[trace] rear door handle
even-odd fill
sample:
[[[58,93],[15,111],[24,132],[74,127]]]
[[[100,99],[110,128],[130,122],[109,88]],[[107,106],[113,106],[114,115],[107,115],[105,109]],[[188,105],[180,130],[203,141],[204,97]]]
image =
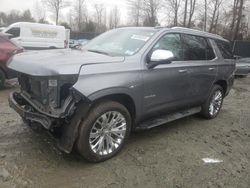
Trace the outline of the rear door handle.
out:
[[[212,67],[211,67],[207,69],[210,71],[212,71],[216,69]]]
[[[186,73],[188,71],[186,69],[182,69],[177,71],[180,73]]]

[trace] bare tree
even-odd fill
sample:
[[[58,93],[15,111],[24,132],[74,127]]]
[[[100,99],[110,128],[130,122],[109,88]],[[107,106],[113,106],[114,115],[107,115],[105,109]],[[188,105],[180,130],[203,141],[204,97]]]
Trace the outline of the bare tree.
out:
[[[223,0],[214,0],[210,1],[212,2],[212,16],[210,25],[209,32],[214,32],[215,29],[216,31],[216,26],[217,26],[216,22],[216,18],[219,18],[219,11],[221,4]]]
[[[35,22],[35,19],[33,18],[29,9],[27,9],[22,12],[15,10],[10,10],[12,11],[8,14],[4,13],[5,12],[0,12],[0,25],[3,26],[8,26],[13,23],[18,22],[23,22],[21,21],[28,22]]]
[[[85,0],[75,0],[74,8],[75,12],[75,19],[77,27],[78,32],[79,31],[82,31],[84,27],[84,23],[87,23],[88,19],[88,16],[87,9],[85,4]]]
[[[183,25],[185,27],[191,27],[192,20],[194,13],[196,4],[196,0],[185,0],[184,8]],[[180,3],[182,2],[179,2],[179,4],[176,3],[176,6],[178,5],[178,7],[174,7],[173,7],[177,12],[175,13],[175,17],[177,17],[179,8],[180,8]],[[178,19],[175,23],[176,26],[178,23]],[[177,0],[173,0],[171,1],[176,1],[177,3]],[[188,8],[189,5],[189,10]]]
[[[48,7],[51,12],[55,14],[55,22],[57,26],[58,22],[60,10],[68,6],[69,6],[69,2],[68,2],[64,0],[43,0],[43,1],[47,7]]]
[[[207,0],[204,0],[204,25],[203,30],[206,31],[207,31],[207,17],[208,9],[207,11],[208,5],[208,4]]]
[[[105,30],[107,28],[103,28],[106,27],[106,23],[104,23],[106,20],[106,9],[105,9],[103,4],[96,4],[94,5],[95,13],[96,21],[97,27],[96,25],[97,32],[101,32]]]
[[[98,25],[101,25],[102,21],[103,11],[104,13],[104,8],[103,4],[96,4],[94,5],[96,20]]]
[[[38,21],[45,20],[46,18],[46,10],[44,4],[42,4],[39,0],[35,0],[37,1],[34,3],[33,11],[32,11],[35,16],[36,20]]]
[[[109,27],[110,29],[117,28],[119,24],[120,20],[120,15],[119,10],[117,6],[116,6],[110,11],[109,18]]]
[[[185,27],[186,26],[187,18],[188,2],[188,0],[185,0],[185,7],[184,5],[185,9],[184,7],[184,13],[183,26]]]
[[[233,16],[232,17],[232,21],[230,26],[231,32],[231,36],[232,38],[234,28],[235,26],[235,22],[237,15],[237,9],[239,2],[239,0],[234,0],[232,11]]]
[[[67,20],[69,24],[71,29],[73,30],[77,30],[78,29],[76,25],[73,13],[75,11],[72,9],[67,13],[66,17],[67,15]]]
[[[144,25],[147,26],[156,26],[158,22],[157,18],[158,12],[160,8],[160,0],[143,0],[143,3],[144,7],[143,5],[144,17]]]
[[[175,12],[174,13],[173,25],[175,26],[179,25],[178,24],[179,11],[181,7],[180,4],[181,6],[181,0],[166,0],[166,2],[168,5],[169,6],[165,8],[167,9],[169,7],[171,11]]]
[[[196,4],[196,0],[192,0],[188,1],[190,2],[189,6],[190,4],[189,13],[189,18],[187,27],[191,28],[189,27],[191,27],[192,20],[195,10]]]
[[[141,20],[143,12],[141,11],[143,11],[143,7],[142,0],[127,0],[129,8],[129,16],[131,21],[133,25],[137,26],[141,25]]]
[[[230,28],[231,30],[231,40],[236,40],[238,36],[241,22],[242,20],[243,14],[244,2],[246,1],[242,0],[234,0],[233,8],[232,13],[233,11],[233,16]]]

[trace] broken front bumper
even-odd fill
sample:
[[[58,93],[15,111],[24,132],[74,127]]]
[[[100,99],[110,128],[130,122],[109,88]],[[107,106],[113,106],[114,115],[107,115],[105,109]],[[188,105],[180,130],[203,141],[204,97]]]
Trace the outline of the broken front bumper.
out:
[[[58,141],[57,145],[60,150],[65,152],[66,153],[70,153],[73,147],[75,141],[78,135],[78,129],[81,121],[88,113],[91,104],[85,101],[86,102],[79,102],[79,103],[74,114],[71,118],[69,123],[64,122],[64,123],[60,121],[60,118],[56,118],[50,117],[39,112],[33,108],[32,108],[30,103],[23,97],[19,93],[15,92],[11,92],[9,96],[9,103],[10,107],[14,109],[22,118],[36,122],[40,123],[42,126],[48,130],[52,129],[54,126],[59,121],[61,125],[61,129],[62,131],[60,139]]]
[[[19,93],[13,92],[9,94],[9,106],[15,110],[21,117],[27,120],[28,120],[40,123],[44,128],[49,129],[51,128],[53,122],[53,118],[51,118],[33,110],[31,106],[29,104]]]

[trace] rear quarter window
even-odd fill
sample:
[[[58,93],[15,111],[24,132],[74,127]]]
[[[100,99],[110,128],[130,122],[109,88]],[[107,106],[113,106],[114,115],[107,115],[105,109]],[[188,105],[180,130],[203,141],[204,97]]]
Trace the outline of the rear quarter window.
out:
[[[233,55],[232,50],[230,43],[225,41],[215,40],[215,42],[217,45],[220,51],[222,56],[223,56],[224,59],[233,59]]]

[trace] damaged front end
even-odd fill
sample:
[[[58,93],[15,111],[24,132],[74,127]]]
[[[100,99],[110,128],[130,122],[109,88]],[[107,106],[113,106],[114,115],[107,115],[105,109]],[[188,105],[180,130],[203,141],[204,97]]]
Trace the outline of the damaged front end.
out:
[[[12,98],[15,99],[20,104],[25,111],[33,113],[39,113],[48,117],[51,119],[50,123],[48,122],[41,123],[46,129],[50,129],[54,124],[56,119],[63,119],[70,116],[74,113],[75,107],[75,103],[80,99],[74,98],[74,92],[71,88],[73,84],[77,81],[77,75],[57,76],[32,76],[24,74],[20,74],[18,78],[19,83],[21,87],[20,92],[14,92]],[[32,120],[33,122],[37,120],[28,116],[23,118]]]
[[[66,152],[70,152],[72,148],[75,139],[77,135],[75,133],[79,125],[70,125],[72,124],[76,124],[76,121],[79,121],[80,117],[75,117],[78,106],[82,98],[82,96],[74,89],[72,87],[77,80],[78,75],[69,75],[47,76],[33,76],[21,73],[18,78],[20,86],[20,91],[11,93],[9,97],[9,102],[10,106],[26,121],[38,123],[48,130],[52,131],[60,128],[62,133],[61,138],[59,143],[61,150]]]

